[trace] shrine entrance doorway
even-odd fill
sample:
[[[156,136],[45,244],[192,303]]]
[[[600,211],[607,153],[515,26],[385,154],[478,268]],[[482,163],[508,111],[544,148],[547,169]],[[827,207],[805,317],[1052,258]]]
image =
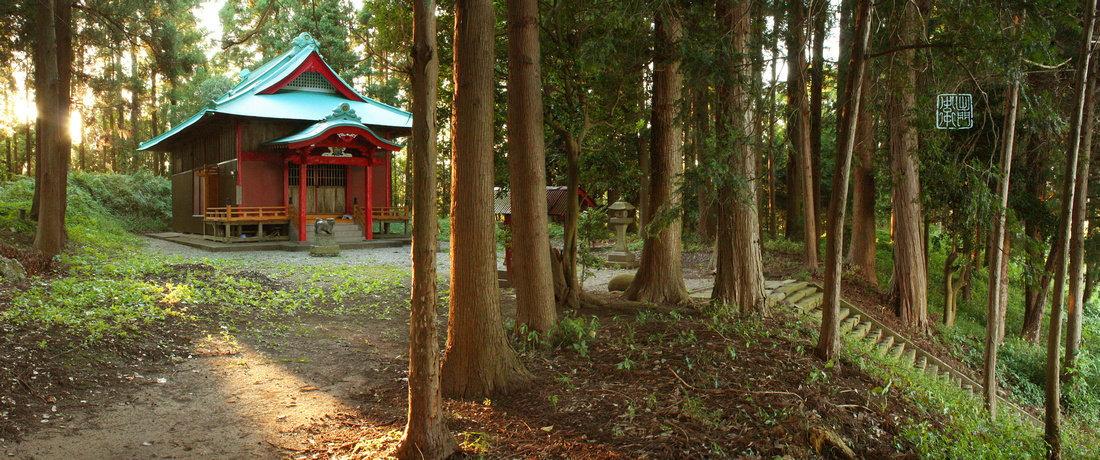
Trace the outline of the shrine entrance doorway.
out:
[[[347,165],[333,164],[309,164],[306,170],[306,214],[311,215],[341,215],[348,214],[347,203],[347,180],[348,174]],[[288,168],[289,195],[292,203],[298,203],[300,171],[297,167]]]

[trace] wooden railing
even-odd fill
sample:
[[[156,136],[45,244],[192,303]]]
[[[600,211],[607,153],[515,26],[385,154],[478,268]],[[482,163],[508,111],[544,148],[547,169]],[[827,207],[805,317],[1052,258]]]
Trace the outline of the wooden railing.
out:
[[[298,209],[293,206],[287,206],[286,208],[289,221],[295,225],[299,225],[299,218]]]
[[[409,214],[408,207],[374,207],[372,210],[372,216],[374,220],[408,222],[409,220]]]
[[[244,221],[253,222],[266,221],[264,222],[281,221],[289,221],[288,207],[283,206],[261,207],[228,206],[224,207],[215,207],[207,208],[204,218],[205,221],[218,222],[239,222]]]
[[[354,220],[360,227],[366,231],[367,227],[365,214],[364,209],[357,204],[353,205],[353,211],[352,215]]]

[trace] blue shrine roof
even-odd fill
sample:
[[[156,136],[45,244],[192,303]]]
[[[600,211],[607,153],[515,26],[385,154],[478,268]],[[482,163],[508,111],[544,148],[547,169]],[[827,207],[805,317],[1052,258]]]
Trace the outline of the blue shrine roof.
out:
[[[241,81],[224,95],[212,101],[201,111],[169,130],[141,144],[137,150],[148,150],[173,137],[205,118],[220,114],[248,117],[278,119],[325,122],[327,116],[332,115],[332,107],[345,103],[361,120],[362,125],[387,128],[410,129],[412,122],[411,113],[360,95],[343,80],[325,63],[318,51],[318,42],[304,32],[293,41],[291,49],[251,71],[245,70],[240,73]]]

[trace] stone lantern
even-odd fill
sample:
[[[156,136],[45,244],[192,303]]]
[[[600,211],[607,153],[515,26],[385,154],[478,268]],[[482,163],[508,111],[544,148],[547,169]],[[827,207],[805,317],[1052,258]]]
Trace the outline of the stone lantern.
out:
[[[628,203],[623,201],[617,201],[608,208],[609,220],[609,224],[614,228],[616,235],[615,246],[608,256],[608,262],[625,267],[632,267],[636,265],[636,255],[628,250],[626,244],[626,231],[628,226],[636,221],[633,216],[635,207]]]

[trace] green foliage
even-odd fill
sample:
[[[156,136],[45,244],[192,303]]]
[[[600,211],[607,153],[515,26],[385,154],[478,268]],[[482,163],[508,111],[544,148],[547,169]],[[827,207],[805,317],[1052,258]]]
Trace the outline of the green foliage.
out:
[[[30,211],[33,195],[33,179],[23,176],[17,176],[13,182],[0,183],[0,228],[13,229],[15,233],[27,236],[33,236],[36,226],[34,222],[28,219],[19,219],[19,210]]]
[[[607,217],[606,212],[593,209],[588,209],[580,214],[578,221],[578,237],[587,244],[579,244],[577,254],[580,267],[581,283],[589,277],[594,275],[594,269],[603,266],[605,261],[596,251],[594,247],[596,241],[603,240],[610,236],[610,231],[607,227]]]
[[[168,179],[143,172],[131,175],[88,173],[77,172],[70,176],[70,184],[80,187],[107,210],[112,215],[120,219],[123,226],[131,232],[164,231],[168,229],[171,221],[172,208],[171,197],[171,185]]]
[[[589,320],[586,321],[583,317],[575,316],[567,316],[559,320],[552,335],[554,339],[553,345],[555,348],[570,349],[576,352],[582,357],[587,357],[589,349],[588,344],[597,337],[597,332],[599,325],[597,318],[594,316]]]
[[[764,242],[764,248],[770,251],[774,251],[793,254],[798,254],[802,253],[803,243],[800,241],[794,241],[781,238],[777,238],[775,239],[766,239]]]

